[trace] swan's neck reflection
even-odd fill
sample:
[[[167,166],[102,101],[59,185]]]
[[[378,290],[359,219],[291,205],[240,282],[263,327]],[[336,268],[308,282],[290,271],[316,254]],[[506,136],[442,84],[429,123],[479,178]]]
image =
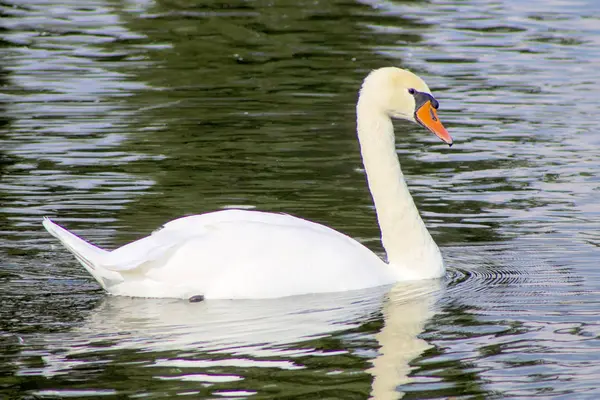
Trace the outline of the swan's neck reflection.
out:
[[[368,372],[373,375],[373,379],[371,395],[373,399],[398,399],[403,397],[403,393],[398,391],[397,387],[410,381],[409,375],[411,370],[410,362],[431,346],[424,340],[417,336],[423,332],[425,323],[433,316],[435,302],[441,286],[437,280],[430,282],[422,282],[407,284],[399,284],[392,289],[383,305],[384,326],[376,336],[379,346],[379,355],[372,360],[373,366]]]

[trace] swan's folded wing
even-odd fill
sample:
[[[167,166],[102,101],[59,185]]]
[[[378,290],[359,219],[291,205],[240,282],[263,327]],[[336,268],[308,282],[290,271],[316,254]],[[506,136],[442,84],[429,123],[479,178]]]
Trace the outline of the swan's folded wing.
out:
[[[146,263],[156,260],[160,258],[192,238],[203,234],[207,230],[197,230],[191,233],[183,231],[161,229],[148,236],[123,246],[108,253],[103,258],[100,267],[117,272],[131,271],[141,266]]]
[[[295,229],[301,231],[313,231],[317,233],[328,235],[350,242],[354,245],[355,241],[325,226],[284,214],[278,214],[240,210],[226,210],[212,213],[183,217],[169,222],[149,236],[121,247],[105,255],[101,266],[109,270],[118,272],[131,271],[145,264],[166,256],[190,240],[203,237],[207,239],[219,237],[224,244],[239,243],[249,245],[253,243],[261,243],[260,236],[266,241],[267,234],[272,234],[272,229]]]
[[[101,267],[113,271],[120,272],[131,271],[149,262],[159,259],[191,239],[200,237],[217,228],[224,223],[232,222],[237,223],[243,223],[258,218],[250,212],[238,210],[227,210],[213,213],[183,217],[167,223],[148,236],[123,246],[108,253],[102,259]],[[256,213],[260,215],[268,213]]]

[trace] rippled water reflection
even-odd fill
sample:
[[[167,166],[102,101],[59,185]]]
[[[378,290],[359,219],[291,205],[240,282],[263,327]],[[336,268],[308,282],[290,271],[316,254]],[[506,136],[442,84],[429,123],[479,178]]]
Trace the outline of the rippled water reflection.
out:
[[[0,27],[0,300],[0,393],[8,398],[117,397],[190,395],[194,397],[377,398],[597,398],[600,278],[597,269],[600,222],[599,190],[600,140],[596,132],[600,52],[600,6],[594,1],[482,1],[257,2],[108,1],[3,0]],[[398,153],[415,199],[450,268],[447,280],[344,294],[301,297],[276,301],[186,303],[169,300],[107,298],[81,268],[40,228],[41,215],[50,215],[99,245],[112,248],[146,234],[173,217],[235,206],[287,212],[322,222],[356,237],[376,251],[381,251],[371,201],[365,185],[354,133],[354,103],[359,82],[370,68],[393,64],[412,69],[427,80],[441,102],[440,113],[457,141],[450,150],[417,127],[397,124]]]

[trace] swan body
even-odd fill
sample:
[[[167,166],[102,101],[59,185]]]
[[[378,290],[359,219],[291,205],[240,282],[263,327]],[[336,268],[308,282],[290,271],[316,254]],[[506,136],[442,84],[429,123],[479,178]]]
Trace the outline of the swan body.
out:
[[[246,210],[226,210],[180,218],[167,223],[150,235],[112,251],[103,250],[85,241],[47,218],[43,222],[44,227],[66,247],[108,293],[127,296],[187,298],[200,295],[207,299],[215,298],[228,299],[274,298],[294,295],[354,290],[390,284],[400,281],[440,278],[446,270],[440,252],[421,219],[404,180],[395,149],[395,140],[391,117],[406,119],[423,125],[447,143],[452,145],[452,140],[437,118],[437,103],[424,82],[411,72],[396,68],[381,68],[368,75],[362,86],[357,107],[357,131],[369,187],[374,200],[387,258],[387,263],[359,242],[326,226],[288,215]]]
[[[43,223],[50,233],[63,240],[63,244],[74,253],[83,255],[80,260],[101,285],[112,294],[147,297],[170,297],[187,298],[201,293],[205,298],[268,298],[300,294],[344,291],[390,284],[400,279],[378,256],[357,241],[328,227],[288,215],[244,210],[225,210],[200,215],[196,215],[173,220],[151,235],[110,252],[93,247],[47,219]]]

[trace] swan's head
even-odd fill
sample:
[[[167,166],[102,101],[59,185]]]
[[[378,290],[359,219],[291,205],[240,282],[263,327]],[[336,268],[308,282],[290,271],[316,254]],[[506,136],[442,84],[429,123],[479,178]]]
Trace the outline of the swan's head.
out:
[[[451,146],[453,142],[451,137],[439,119],[437,113],[439,103],[432,95],[428,86],[421,78],[409,71],[394,67],[386,67],[372,71],[365,79],[361,88],[359,103],[373,110],[385,113],[390,117],[404,119],[418,123],[433,133],[446,143]]]

